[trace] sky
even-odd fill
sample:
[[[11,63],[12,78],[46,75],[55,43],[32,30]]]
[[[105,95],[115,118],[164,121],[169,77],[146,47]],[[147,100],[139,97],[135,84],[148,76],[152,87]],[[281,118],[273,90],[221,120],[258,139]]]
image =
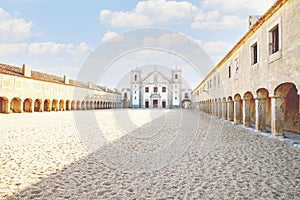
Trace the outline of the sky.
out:
[[[72,78],[78,78],[89,79],[80,75],[86,72],[86,67],[92,53],[100,60],[97,64],[101,63],[102,73],[91,80],[100,84],[115,87],[125,74],[136,67],[156,64],[166,66],[172,69],[178,66],[182,68],[185,78],[193,89],[207,73],[200,65],[204,65],[210,70],[220,61],[233,46],[248,30],[248,15],[261,15],[274,4],[275,0],[201,0],[179,1],[153,0],[145,1],[87,0],[0,0],[0,62],[20,66],[24,64],[30,65],[32,69],[57,75],[67,75]],[[199,49],[189,49],[191,43],[188,39],[197,44],[204,51],[197,62],[189,55]],[[130,49],[121,45],[130,41],[136,45],[130,44]],[[111,59],[104,62],[102,56]],[[148,29],[154,27],[159,33]],[[145,33],[141,33],[140,29],[147,29]],[[140,38],[137,34],[142,34],[144,38]],[[188,53],[182,53],[183,48]],[[140,39],[141,43],[134,41]],[[122,54],[119,48],[124,50]],[[197,74],[194,68],[198,68]],[[87,73],[93,73],[90,69]]]

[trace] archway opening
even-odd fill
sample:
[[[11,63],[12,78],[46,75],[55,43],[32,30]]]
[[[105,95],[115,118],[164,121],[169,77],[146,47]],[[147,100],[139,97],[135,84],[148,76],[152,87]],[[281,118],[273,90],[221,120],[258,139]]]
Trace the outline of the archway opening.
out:
[[[64,101],[65,100],[60,100],[59,105],[59,109],[60,111],[64,111],[65,110]]]
[[[5,97],[0,97],[0,113],[8,113],[8,99]]]
[[[23,111],[26,112],[32,112],[32,100],[30,98],[26,98],[23,103]]]
[[[52,101],[52,111],[58,111],[59,109],[58,104],[58,100],[54,99]]]
[[[44,111],[50,112],[51,108],[50,110],[50,101],[51,100],[48,99],[44,100]]]
[[[300,123],[299,102],[299,98],[295,84],[291,83],[283,83],[276,88],[274,94],[275,92],[275,98],[271,100],[273,104],[272,107],[274,110],[272,117],[272,131],[275,134],[279,133],[284,134],[280,132],[287,131],[289,131],[297,133],[300,133]],[[283,130],[279,127],[283,125]]]
[[[34,103],[34,112],[42,112],[41,106],[42,104],[42,100],[38,99],[36,99]]]
[[[10,108],[13,113],[21,113],[21,99],[19,98],[13,98],[11,101],[11,103]]]

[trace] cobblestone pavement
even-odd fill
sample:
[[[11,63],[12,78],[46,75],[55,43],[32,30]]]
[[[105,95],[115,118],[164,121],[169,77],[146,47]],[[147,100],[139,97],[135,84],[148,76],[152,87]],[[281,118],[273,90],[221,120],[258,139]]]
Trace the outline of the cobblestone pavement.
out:
[[[84,117],[76,123],[81,123],[85,131],[81,132],[76,129],[73,112],[40,113],[24,114],[0,115],[1,125],[0,132],[1,150],[0,159],[1,163],[0,172],[0,198],[7,199],[300,199],[300,148],[293,146],[292,142],[271,138],[247,129],[208,116],[197,111],[189,110],[124,110],[106,111],[95,111],[96,125],[87,117],[83,116],[90,111],[77,111]]]

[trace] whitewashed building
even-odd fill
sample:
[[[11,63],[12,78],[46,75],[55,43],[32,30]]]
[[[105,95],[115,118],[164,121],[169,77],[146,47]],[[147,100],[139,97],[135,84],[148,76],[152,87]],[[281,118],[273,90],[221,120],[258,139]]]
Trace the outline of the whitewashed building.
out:
[[[182,88],[182,73],[181,69],[177,69],[171,70],[171,77],[167,77],[164,73],[161,72],[156,69],[149,73],[144,76],[141,70],[137,69],[131,71],[130,76],[130,107],[135,108],[177,108],[182,107],[182,99],[190,99],[190,94],[191,90],[187,88]]]

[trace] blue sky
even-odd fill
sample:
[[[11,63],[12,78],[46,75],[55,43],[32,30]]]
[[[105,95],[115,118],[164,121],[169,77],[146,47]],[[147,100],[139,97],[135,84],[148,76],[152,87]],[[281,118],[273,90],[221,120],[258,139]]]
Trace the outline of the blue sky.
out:
[[[104,41],[118,34],[138,28],[149,27],[157,27],[180,32],[195,40],[206,52],[216,65],[219,61],[242,36],[248,30],[247,19],[250,14],[263,14],[276,0],[229,0],[173,1],[160,0],[144,1],[88,0],[78,0],[74,1],[68,0],[1,0],[0,5],[0,62],[20,66],[24,63],[31,65],[33,69],[59,75],[67,74],[75,79],[87,56]],[[178,65],[179,61],[170,60],[169,65]],[[126,63],[130,65],[140,65],[139,61]],[[111,84],[108,80],[101,84]]]

